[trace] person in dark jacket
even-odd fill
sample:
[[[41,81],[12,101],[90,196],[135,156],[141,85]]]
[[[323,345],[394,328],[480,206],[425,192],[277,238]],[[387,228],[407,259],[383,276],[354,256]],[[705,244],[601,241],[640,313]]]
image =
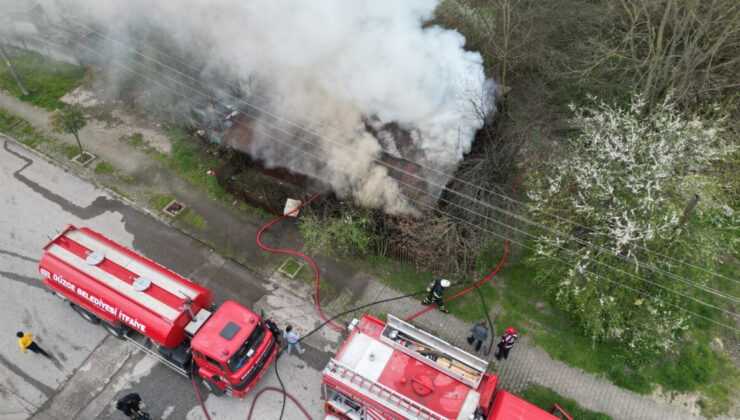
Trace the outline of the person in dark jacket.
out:
[[[142,400],[138,393],[130,393],[121,398],[117,401],[116,408],[121,411],[127,416],[131,419],[135,420],[140,418],[142,416],[148,417],[148,414],[141,411],[143,405]]]
[[[273,335],[278,342],[282,332],[277,326],[276,321],[274,316],[270,316],[265,322],[265,324],[268,329]]]
[[[471,336],[467,338],[467,342],[472,345],[474,341],[478,340],[475,349],[477,351],[479,351],[481,347],[483,342],[487,339],[488,335],[488,330],[486,327],[486,322],[484,319],[480,319],[470,330]]]
[[[513,327],[509,326],[507,330],[507,334],[504,335],[498,345],[498,351],[495,356],[497,360],[501,360],[502,356],[505,360],[507,358],[510,350],[518,339],[518,335]]]
[[[428,305],[433,303],[437,304],[440,310],[445,313],[449,313],[449,311],[444,305],[442,298],[443,293],[449,288],[451,284],[449,280],[445,279],[438,279],[429,284],[426,290],[428,294],[423,300],[422,304]]]

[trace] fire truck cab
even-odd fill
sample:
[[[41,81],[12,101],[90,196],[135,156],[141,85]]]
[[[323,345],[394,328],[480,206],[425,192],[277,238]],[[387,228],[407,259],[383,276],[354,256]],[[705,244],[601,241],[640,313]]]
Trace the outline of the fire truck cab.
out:
[[[94,324],[101,324],[114,336],[127,340],[185,376],[195,369],[214,394],[228,393],[243,398],[253,387],[277,354],[277,342],[256,313],[231,300],[215,307],[212,292],[193,282],[87,228],[69,227],[51,240],[44,248],[44,254],[39,265],[44,284],[56,295],[67,301],[85,319]]]
[[[352,320],[350,335],[335,357],[331,359],[323,371],[323,397],[325,401],[325,419],[357,420],[376,419],[414,419],[435,420],[454,419],[458,420],[509,419],[551,420],[557,417],[503,390],[497,392],[498,376],[487,373],[487,362],[401,320],[388,314],[388,323],[366,314],[359,320]]]

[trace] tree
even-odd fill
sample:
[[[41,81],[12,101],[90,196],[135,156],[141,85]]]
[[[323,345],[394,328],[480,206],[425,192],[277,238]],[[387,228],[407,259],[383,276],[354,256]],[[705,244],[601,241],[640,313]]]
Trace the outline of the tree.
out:
[[[697,302],[715,298],[707,294],[707,275],[677,261],[711,269],[723,251],[738,245],[739,239],[734,234],[734,212],[727,204],[732,197],[722,193],[722,183],[715,176],[715,169],[734,149],[724,141],[720,120],[710,123],[695,117],[687,119],[677,112],[670,98],[648,110],[647,101],[635,96],[627,110],[594,101],[594,106],[572,109],[575,114],[572,125],[576,133],[566,151],[528,174],[528,195],[537,209],[531,216],[538,224],[534,246],[536,251],[530,259],[538,282],[560,308],[573,315],[594,341],[611,343],[624,353],[645,363],[671,347],[687,327],[689,315],[680,308],[696,308]],[[708,313],[710,309],[703,307],[697,311]],[[657,253],[669,255],[670,259],[663,258]]]
[[[80,154],[84,153],[79,137],[79,132],[86,124],[85,116],[79,108],[75,106],[67,106],[67,107],[55,110],[49,117],[49,124],[53,131],[62,134],[73,134],[80,150]]]
[[[605,5],[604,14],[609,17],[610,26],[587,41],[591,46],[584,52],[585,62],[581,73],[587,75],[596,68],[607,68],[618,74],[624,73],[620,78],[641,91],[650,104],[661,102],[670,90],[675,101],[690,110],[698,104],[715,101],[718,96],[735,99],[740,86],[737,81],[740,74],[740,8],[735,0],[621,0]]]

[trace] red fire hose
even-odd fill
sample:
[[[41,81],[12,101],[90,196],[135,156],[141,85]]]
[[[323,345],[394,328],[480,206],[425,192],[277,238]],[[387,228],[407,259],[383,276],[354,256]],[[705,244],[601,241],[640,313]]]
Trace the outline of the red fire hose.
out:
[[[304,203],[290,212],[276,218],[261,228],[257,235],[257,244],[263,249],[272,252],[296,255],[303,257],[311,264],[314,270],[315,278],[315,306],[321,318],[335,328],[347,332],[346,328],[331,322],[327,319],[322,310],[319,303],[319,272],[317,266],[313,260],[307,255],[297,251],[273,249],[265,246],[261,241],[260,237],[267,228],[286,217],[302,208],[310,203],[321,194],[324,192],[320,191]]]
[[[511,207],[511,200],[509,200],[507,206],[507,215],[505,219],[506,230],[504,252],[502,257],[495,269],[485,278],[470,287],[444,299],[443,302],[446,302],[475,289],[481,286],[495,276],[503,265],[508,254],[509,244],[509,219],[508,214]],[[517,170],[512,190],[512,200],[516,194],[521,168],[528,163],[530,159],[528,158]],[[423,314],[438,306],[436,304],[426,308],[423,310],[404,319],[404,321],[408,321],[418,316]],[[549,126],[546,124],[540,124],[545,126],[548,130],[545,134],[545,137],[555,144],[557,148],[557,144],[551,136],[549,132]],[[529,123],[524,129],[523,134],[524,134],[537,123]],[[541,144],[535,150],[532,156],[539,157]]]

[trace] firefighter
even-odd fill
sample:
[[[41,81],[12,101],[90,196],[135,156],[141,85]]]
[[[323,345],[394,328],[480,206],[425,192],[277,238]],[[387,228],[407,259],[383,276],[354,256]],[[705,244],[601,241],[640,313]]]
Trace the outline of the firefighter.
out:
[[[423,300],[421,304],[428,305],[433,303],[437,304],[440,310],[445,313],[449,313],[449,311],[444,305],[442,298],[443,293],[449,288],[451,284],[449,280],[445,279],[438,279],[429,284],[426,290],[428,294]]]
[[[503,336],[497,347],[499,349],[495,356],[497,360],[501,360],[502,356],[505,360],[507,358],[510,350],[518,339],[518,335],[513,327],[509,326],[507,329],[507,333]]]

